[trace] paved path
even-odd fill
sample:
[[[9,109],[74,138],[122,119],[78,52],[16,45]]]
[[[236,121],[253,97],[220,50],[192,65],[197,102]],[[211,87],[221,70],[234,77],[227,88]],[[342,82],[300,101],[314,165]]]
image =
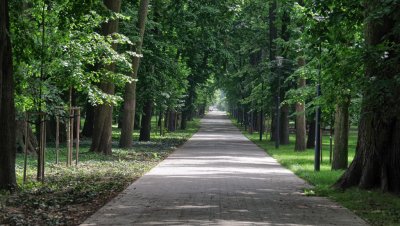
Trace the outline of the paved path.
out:
[[[83,225],[236,225],[348,225],[366,225],[366,223],[347,210],[324,198],[314,197],[307,197],[301,194],[304,188],[309,187],[306,183],[287,170],[282,167],[272,158],[242,135],[238,129],[234,127],[222,112],[212,112],[202,120],[202,128],[187,143],[146,175],[134,183],[130,187],[88,219]]]

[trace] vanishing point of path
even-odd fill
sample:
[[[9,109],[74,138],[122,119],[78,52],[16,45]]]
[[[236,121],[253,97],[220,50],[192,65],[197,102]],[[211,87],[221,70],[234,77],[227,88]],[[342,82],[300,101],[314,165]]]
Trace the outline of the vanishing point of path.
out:
[[[324,198],[316,197],[309,197],[302,195],[302,191],[309,186],[291,172],[281,166],[261,149],[244,137],[238,129],[233,126],[227,116],[220,112],[212,112],[202,120],[200,131],[168,158],[133,184],[117,197],[89,218],[83,225],[258,225],[353,225],[368,225],[348,210]]]

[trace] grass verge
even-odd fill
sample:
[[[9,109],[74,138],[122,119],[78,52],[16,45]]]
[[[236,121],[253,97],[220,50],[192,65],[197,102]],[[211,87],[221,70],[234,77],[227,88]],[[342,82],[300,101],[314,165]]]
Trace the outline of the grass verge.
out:
[[[277,150],[273,142],[263,141],[259,141],[259,134],[255,133],[251,134],[246,131],[235,122],[234,123],[237,127],[241,129],[242,133],[249,139],[263,149],[270,155],[276,159],[282,165],[292,171],[297,175],[314,186],[312,190],[305,190],[305,195],[312,195],[328,197],[349,209],[372,225],[382,226],[393,225],[400,225],[400,197],[374,190],[372,191],[362,190],[355,188],[349,189],[345,191],[341,191],[331,188],[331,185],[335,183],[343,173],[343,171],[331,171],[331,165],[329,161],[329,137],[324,135],[323,142],[323,159],[320,172],[314,172],[314,150],[310,149],[304,152],[294,152],[294,135],[290,136],[290,145],[282,145]],[[356,132],[351,132],[349,139],[349,162],[351,162],[354,156],[357,137]]]
[[[66,167],[66,149],[61,150],[60,164],[55,164],[55,148],[46,149],[46,179],[44,184],[35,181],[36,165],[36,156],[28,156],[28,183],[22,184],[23,162],[23,154],[18,154],[16,167],[19,190],[12,194],[0,192],[0,225],[78,225],[98,209],[122,191],[130,184],[164,159],[176,148],[189,139],[199,128],[199,120],[197,120],[188,123],[188,129],[169,133],[162,137],[152,132],[152,142],[135,142],[133,149],[123,149],[113,148],[113,155],[109,156],[89,152],[90,141],[84,140],[81,146],[80,161],[77,167]],[[118,137],[119,130],[115,128],[113,137]],[[112,144],[117,148],[117,140]],[[139,136],[136,130],[134,136]]]

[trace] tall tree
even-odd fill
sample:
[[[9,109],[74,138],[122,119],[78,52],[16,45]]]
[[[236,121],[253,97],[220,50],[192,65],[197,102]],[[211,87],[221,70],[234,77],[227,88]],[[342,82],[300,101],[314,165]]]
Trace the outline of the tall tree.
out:
[[[122,124],[120,141],[119,146],[123,148],[128,148],[132,146],[133,136],[134,123],[136,107],[136,81],[134,81],[131,83],[126,85],[125,90],[123,111],[122,118]],[[148,11],[149,0],[140,0],[140,8],[138,14],[138,19],[137,28],[139,31],[139,39],[136,44],[135,49],[136,53],[140,55],[142,51],[143,38],[145,31],[145,27]],[[140,56],[134,56],[132,61],[134,70],[132,74],[132,78],[136,80],[137,79],[140,62]]]
[[[91,147],[90,151],[102,153],[107,155],[112,153],[112,118],[113,108],[112,104],[108,103],[109,104],[103,104],[96,106],[94,120],[94,127]],[[106,36],[118,32],[118,19],[112,19],[102,25],[102,33]],[[111,11],[116,13],[120,13],[121,4],[121,0],[104,0],[105,6]],[[108,94],[113,95],[115,91],[115,86],[112,82],[108,81],[101,81],[99,87],[103,92]],[[115,64],[113,63],[109,65],[103,65],[107,71],[115,71]],[[114,44],[112,48],[116,49],[116,44]]]
[[[332,170],[347,169],[348,165],[348,146],[349,124],[349,112],[350,98],[348,97],[336,105],[335,124],[334,128],[335,126],[334,143],[335,143],[334,148],[332,166]]]
[[[400,22],[399,18],[400,6],[397,1],[393,1],[384,2],[377,0],[368,0],[364,2],[366,19],[365,26],[365,36],[368,53],[365,64],[365,77],[366,83],[363,89],[363,97],[360,122],[359,127],[359,134],[355,157],[349,168],[334,186],[341,188],[348,188],[354,186],[366,189],[379,188],[385,191],[400,193],[400,150],[400,85],[398,80],[398,76],[400,72],[400,53],[399,49],[400,41],[400,33],[398,29]]]
[[[285,103],[281,106],[280,129],[280,143],[284,145],[289,144],[289,105]],[[289,29],[291,22],[291,18],[290,16],[292,4],[287,4],[287,3],[282,5],[283,9],[283,13],[281,21],[281,37],[285,42],[289,42],[291,38],[291,30]],[[284,58],[289,59],[290,57],[289,52],[285,48],[280,46],[281,53]],[[286,92],[290,87],[285,86],[281,89],[282,93],[280,95],[284,98]],[[291,72],[291,64],[286,64],[285,66],[286,70],[285,71]],[[277,76],[282,76],[284,81],[286,73],[282,73]]]
[[[1,0],[0,3],[0,59],[0,131],[0,189],[6,189],[11,190],[16,187],[15,162],[15,154],[16,150],[15,143],[15,118],[14,95],[13,65],[12,58],[12,48],[10,38],[10,28],[8,7],[8,0]]]
[[[141,125],[139,141],[150,141],[151,131],[151,121],[152,117],[153,101],[151,100],[147,100],[143,108],[143,115],[141,121]]]
[[[295,147],[295,151],[305,151],[306,149],[306,123],[305,104],[303,100],[301,100],[296,103],[296,136]],[[305,78],[299,78],[298,84],[298,88],[303,88],[306,86],[306,82]],[[302,68],[305,64],[304,58],[300,58],[298,61],[298,65]]]
[[[312,114],[311,119],[308,123],[308,131],[307,138],[306,147],[310,149],[315,147],[315,125],[316,123],[315,118],[315,114]]]
[[[274,62],[275,61],[276,53],[276,48],[275,39],[276,41],[278,35],[277,26],[277,21],[276,23],[277,17],[277,1],[275,0],[271,0],[269,3],[269,58],[270,62]],[[280,126],[281,125],[277,125],[278,120],[277,119],[278,115],[274,114],[272,114],[272,121],[274,122],[271,127],[271,141],[275,141],[278,138],[279,134],[277,134],[278,126]],[[278,92],[275,96],[280,95]],[[271,75],[273,73],[272,69],[271,71]],[[278,81],[277,80],[276,78],[276,84]],[[276,102],[278,101],[276,98]]]
[[[92,137],[93,133],[94,124],[94,117],[95,111],[94,113],[94,108],[88,101],[86,104],[86,109],[85,120],[84,125],[82,131],[82,135],[85,137]]]

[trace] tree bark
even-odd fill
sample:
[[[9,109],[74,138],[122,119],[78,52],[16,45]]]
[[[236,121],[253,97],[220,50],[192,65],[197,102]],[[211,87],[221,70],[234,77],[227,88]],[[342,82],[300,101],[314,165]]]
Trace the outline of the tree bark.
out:
[[[274,110],[271,114],[271,129],[270,133],[271,131],[270,141],[276,141],[277,137],[276,134],[277,136],[276,132],[277,134],[276,129],[277,131],[276,124],[276,115]]]
[[[112,154],[112,118],[113,106],[105,104],[95,107],[94,125],[93,130],[92,142],[90,150],[93,152],[104,153],[102,154],[108,155]],[[103,83],[100,87],[102,91],[110,94],[114,94],[114,85],[110,83]]]
[[[196,93],[196,85],[193,79],[194,78],[189,78],[190,83],[189,81],[188,95],[186,98],[185,102],[185,106],[182,112],[181,123],[181,130],[185,130],[187,126],[187,121],[191,121],[193,116],[192,115],[194,110],[193,105]]]
[[[134,129],[139,130],[140,130],[141,126],[140,124],[141,120],[141,114],[137,114],[135,113],[134,125]]]
[[[315,128],[316,124],[315,119],[315,115],[313,115],[313,119],[310,123],[309,121],[308,128],[308,130],[307,145],[306,145],[308,149],[314,148],[315,146],[315,131],[316,133]]]
[[[304,102],[300,102],[296,103],[296,136],[295,147],[295,151],[305,151],[307,147],[306,144],[306,121],[305,110],[305,106]],[[299,86],[304,88],[305,84],[305,79],[300,79],[299,82]]]
[[[349,125],[349,110],[350,100],[348,97],[346,100],[336,105],[336,109],[334,131],[335,131],[334,136],[334,146],[332,166],[332,170],[347,169],[348,165],[348,147]]]
[[[84,126],[82,131],[82,135],[89,138],[92,137],[93,133],[94,123],[94,108],[88,101],[86,104],[86,114]]]
[[[169,133],[170,132],[172,132],[176,130],[176,121],[175,123],[176,117],[176,111],[172,110],[169,110],[167,113],[167,118],[166,116],[167,120],[166,121]]]
[[[368,55],[365,64],[365,76],[366,84],[363,91],[364,95],[362,105],[358,139],[355,158],[343,176],[338,180],[334,186],[338,188],[344,189],[355,186],[364,189],[369,189],[380,188],[384,191],[396,193],[400,193],[400,106],[400,84],[396,80],[400,71],[399,52],[388,47],[386,57],[380,57],[385,52],[382,50],[378,53]],[[381,1],[377,0],[370,0],[365,3],[367,17],[374,15],[374,19],[367,19],[365,25],[366,43],[369,50],[374,50],[383,43],[391,43],[392,47],[400,44],[400,35],[396,30],[399,26],[398,14],[400,7],[397,3],[385,14],[376,11],[381,9]],[[379,18],[375,17],[379,14]]]
[[[119,145],[122,148],[131,148],[133,141],[133,137],[134,123],[136,107],[136,81],[126,85],[125,90],[123,112],[122,117],[122,122],[121,135]],[[142,47],[145,30],[145,27],[148,11],[149,0],[140,0],[140,9],[138,15],[138,22],[137,27],[139,31],[139,40],[136,44],[136,53],[141,54]],[[138,75],[138,71],[140,64],[140,57],[133,57],[133,66],[134,70],[132,76],[133,79],[137,79]]]
[[[151,126],[152,112],[153,102],[150,100],[146,102],[143,109],[144,114],[142,117],[141,123],[141,127],[139,141],[150,141],[151,130]]]
[[[181,120],[181,130],[182,130],[186,129],[187,125],[187,121],[189,116],[188,115],[188,110],[184,110],[182,111]]]
[[[1,0],[0,3],[0,60],[0,132],[0,189],[14,190],[16,187],[15,160],[16,156],[16,135],[14,97],[14,87],[12,53],[12,48],[10,40],[10,33],[8,5],[8,0]]]
[[[109,104],[98,105],[95,109],[94,124],[92,142],[90,150],[93,152],[104,153],[102,154],[108,155],[112,154],[112,118],[113,106]],[[103,35],[109,35],[118,31],[118,20],[112,20],[102,25],[102,31]],[[120,12],[121,4],[121,0],[104,0],[104,4],[113,12]],[[110,94],[115,94],[115,87],[113,83],[102,81],[99,87],[103,92]],[[115,65],[111,65],[106,68],[111,71],[114,71]],[[114,44],[113,47],[115,49],[118,47]]]
[[[260,126],[259,119],[259,115],[258,111],[254,111],[252,112],[253,116],[253,127],[254,131],[255,131],[259,132]]]
[[[296,103],[296,136],[295,147],[295,151],[305,151],[307,147],[306,142],[306,117],[305,110],[306,112],[305,105],[305,101],[301,101]],[[306,85],[306,79],[304,78],[299,78],[298,83],[298,88],[304,88]],[[300,67],[304,67],[305,63],[305,62],[304,58],[299,58],[298,62],[298,66]]]
[[[277,38],[277,28],[276,24],[277,6],[277,2],[276,0],[272,0],[271,2],[270,0],[269,15],[269,55],[270,61],[274,61],[275,60],[276,52],[276,46],[275,41]]]
[[[280,144],[284,145],[288,145],[289,143],[289,106],[286,104],[281,107],[280,133]]]
[[[16,146],[18,153],[23,153],[25,149],[26,144],[27,146],[27,152],[30,153],[36,153],[36,147],[38,146],[38,142],[31,128],[31,126],[28,127],[28,136],[27,143],[25,143],[25,132],[26,128],[25,121],[20,120],[16,120]]]
[[[288,145],[289,143],[289,105],[286,104],[281,107],[280,128],[280,143],[283,145]],[[281,29],[281,36],[284,41],[288,42],[290,41],[291,33],[291,29],[290,31],[289,26],[291,23],[290,11],[291,7],[283,2],[283,9]],[[281,95],[281,99],[282,101],[285,97],[286,90],[289,88],[285,87],[282,87],[281,92],[283,92],[277,95]],[[284,81],[286,76],[284,70],[283,71],[281,67],[279,75],[283,77],[282,81],[283,80]],[[282,46],[280,51],[284,58],[288,58],[287,53],[286,54]],[[286,65],[285,68],[290,71],[290,65]]]
[[[276,23],[277,7],[277,2],[276,0],[272,0],[269,4],[269,54],[269,58],[270,62],[274,62],[276,55],[276,46],[275,41],[277,38],[277,27]],[[271,129],[271,141],[276,141],[278,137],[277,138],[276,130],[278,129],[275,122],[276,122],[276,118],[277,118],[275,114],[271,114],[272,118],[271,117],[272,122]],[[271,74],[275,73],[274,72],[273,67],[271,67]],[[279,81],[274,81],[275,85]]]

